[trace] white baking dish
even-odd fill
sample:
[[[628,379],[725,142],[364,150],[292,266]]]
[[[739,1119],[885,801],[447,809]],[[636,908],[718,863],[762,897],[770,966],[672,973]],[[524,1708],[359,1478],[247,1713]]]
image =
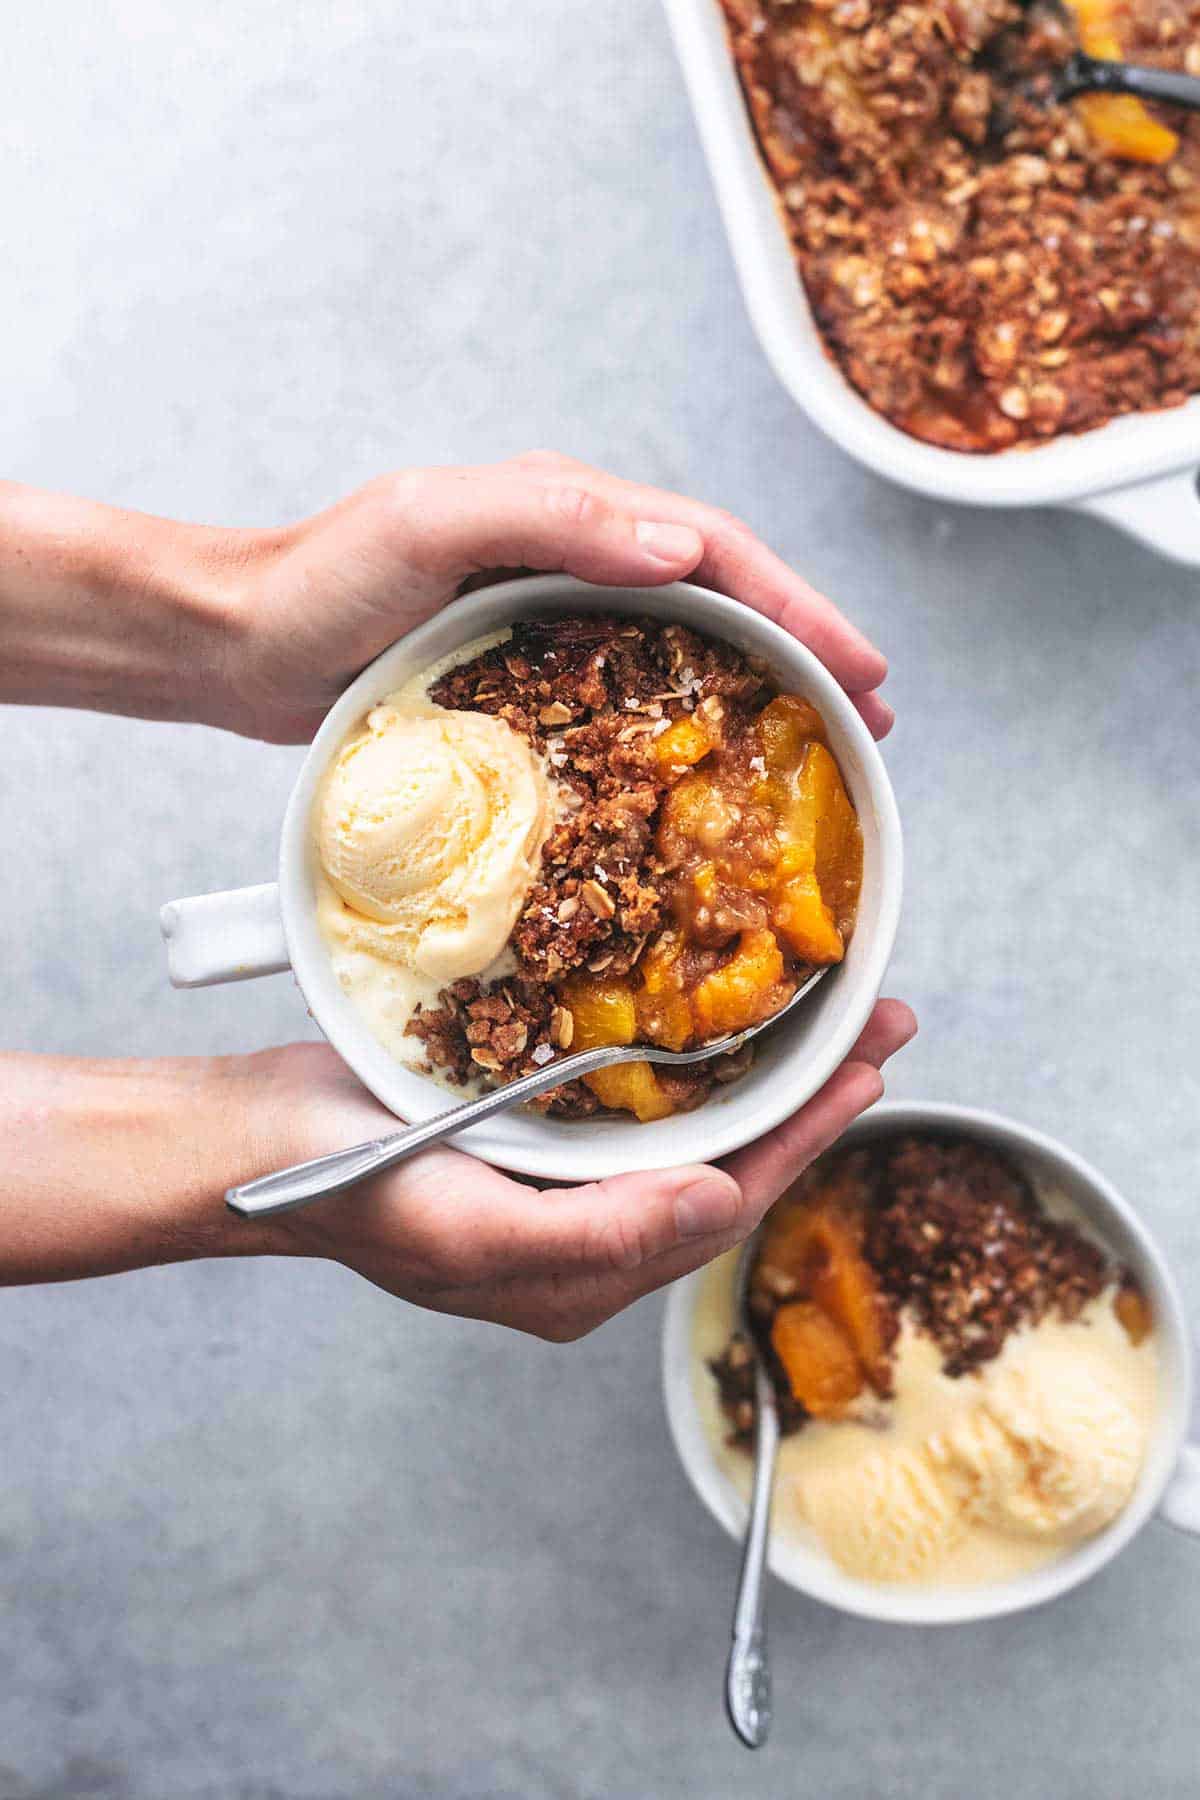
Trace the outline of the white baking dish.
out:
[[[1177,409],[1122,418],[1089,433],[991,455],[970,455],[926,445],[899,431],[865,404],[827,354],[812,317],[746,107],[718,0],[663,0],[666,9],[749,313],[768,358],[793,398],[841,448],[881,475],[939,500],[989,506],[1063,505],[1094,513],[1164,554],[1200,567],[1200,496],[1196,487],[1200,454],[1200,395]]]

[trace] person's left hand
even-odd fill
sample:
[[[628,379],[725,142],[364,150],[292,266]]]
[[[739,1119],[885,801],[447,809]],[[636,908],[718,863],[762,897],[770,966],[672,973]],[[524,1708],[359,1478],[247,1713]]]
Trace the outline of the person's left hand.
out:
[[[325,512],[279,532],[238,532],[228,536],[230,602],[224,692],[212,695],[212,722],[275,742],[307,742],[342,689],[373,657],[455,597],[465,583],[496,571],[564,571],[592,583],[652,587],[688,576],[774,619],[816,654],[849,694],[875,737],[884,736],[893,722],[892,710],[876,691],[886,675],[886,660],[834,606],[763,545],[748,527],[715,507],[626,481],[553,453],[535,452],[489,467],[410,469],[381,477]]]

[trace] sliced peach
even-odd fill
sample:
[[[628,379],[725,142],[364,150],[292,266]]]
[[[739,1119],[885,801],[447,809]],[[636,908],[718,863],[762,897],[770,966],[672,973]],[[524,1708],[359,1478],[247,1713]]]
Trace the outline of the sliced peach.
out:
[[[586,1049],[613,1044],[628,1044],[634,1042],[637,1026],[634,994],[631,984],[625,979],[580,976],[564,985],[562,999],[572,1014],[574,1026],[571,1049]]]
[[[684,990],[683,940],[677,932],[667,929],[647,948],[639,964],[643,985],[636,997],[637,1023],[643,1038],[672,1050],[684,1050],[694,1033],[692,1010]]]
[[[844,940],[822,895],[814,872],[793,875],[780,886],[772,911],[772,921],[801,962],[817,967],[838,963],[844,958]]]
[[[1087,94],[1079,97],[1076,103],[1089,133],[1095,141],[1116,158],[1157,165],[1170,161],[1179,148],[1179,139],[1175,133],[1152,116],[1140,100],[1131,95]]]
[[[881,1320],[877,1284],[872,1270],[858,1252],[843,1240],[813,1276],[811,1290],[814,1301],[842,1326],[853,1344],[866,1377],[877,1392],[886,1393],[890,1385],[890,1365]]]
[[[562,1000],[571,1012],[574,1025],[571,1050],[634,1042],[637,1035],[637,1010],[633,987],[625,978],[579,977],[563,985]],[[635,1063],[595,1072],[582,1078],[606,1106],[619,1110],[628,1110],[644,1121],[666,1116],[674,1110],[671,1102],[658,1083],[649,1064]]]
[[[597,1071],[583,1078],[605,1106],[613,1109],[630,1111],[643,1123],[668,1116],[675,1110],[671,1100],[658,1081],[651,1066],[642,1061]]]
[[[818,1305],[804,1299],[782,1306],[775,1315],[771,1331],[772,1345],[785,1372],[794,1396],[813,1417],[837,1416],[859,1394],[864,1383],[853,1344],[839,1324]]]
[[[698,849],[706,856],[714,856],[730,837],[736,823],[728,798],[714,781],[710,780],[702,769],[683,775],[668,792],[663,803],[658,842],[670,861],[690,859],[687,851]]]
[[[759,1265],[794,1280],[798,1294],[810,1299],[840,1327],[854,1347],[865,1376],[878,1393],[886,1393],[890,1385],[890,1364],[876,1277],[861,1252],[861,1221],[856,1216],[820,1202],[786,1204],[768,1216],[759,1254]]]
[[[765,929],[750,929],[742,932],[733,956],[699,983],[691,996],[691,1007],[697,1035],[701,1041],[745,1029],[770,1016],[788,998],[782,952],[774,933]]]
[[[757,719],[755,728],[767,768],[774,773],[790,773],[800,765],[806,744],[812,741],[826,742],[824,722],[816,708],[796,695],[779,695],[767,705]]]
[[[795,778],[784,818],[774,921],[799,959],[818,966],[842,960],[845,933],[853,919],[861,884],[862,835],[835,759],[821,743],[809,744]]]

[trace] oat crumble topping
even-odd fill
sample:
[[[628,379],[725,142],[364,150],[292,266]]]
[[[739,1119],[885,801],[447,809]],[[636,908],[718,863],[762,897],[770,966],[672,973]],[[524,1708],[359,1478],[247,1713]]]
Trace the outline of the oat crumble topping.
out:
[[[818,326],[849,381],[870,405],[908,433],[938,446],[969,452],[996,451],[1098,426],[1117,415],[1179,405],[1200,387],[1200,124],[1179,109],[1160,109],[1180,143],[1163,162],[1130,161],[1097,136],[1084,100],[1060,105],[1051,98],[1051,76],[1077,42],[1066,10],[1038,0],[721,0],[744,90]],[[1131,60],[1200,72],[1200,4],[1195,0],[1112,0],[1122,53]]]

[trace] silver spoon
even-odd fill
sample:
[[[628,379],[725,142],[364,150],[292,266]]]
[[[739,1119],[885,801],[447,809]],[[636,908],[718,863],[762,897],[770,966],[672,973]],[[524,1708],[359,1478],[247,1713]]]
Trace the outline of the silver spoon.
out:
[[[754,1477],[733,1623],[732,1644],[727,1668],[725,1692],[728,1716],[736,1734],[749,1748],[760,1748],[767,1740],[772,1720],[772,1691],[767,1649],[765,1609],[765,1575],[774,1474],[779,1440],[779,1421],[774,1389],[754,1332],[747,1305],[750,1276],[758,1240],[753,1236],[743,1249],[737,1269],[738,1321],[754,1356],[756,1421]]]
[[[821,967],[802,983],[786,1006],[760,1024],[686,1052],[673,1052],[649,1045],[604,1046],[557,1058],[543,1067],[417,1125],[359,1145],[348,1147],[265,1176],[226,1191],[225,1200],[230,1209],[246,1217],[258,1217],[291,1209],[336,1193],[390,1168],[412,1154],[485,1119],[570,1080],[606,1067],[637,1061],[680,1068],[733,1052],[785,1017],[828,971]]]

